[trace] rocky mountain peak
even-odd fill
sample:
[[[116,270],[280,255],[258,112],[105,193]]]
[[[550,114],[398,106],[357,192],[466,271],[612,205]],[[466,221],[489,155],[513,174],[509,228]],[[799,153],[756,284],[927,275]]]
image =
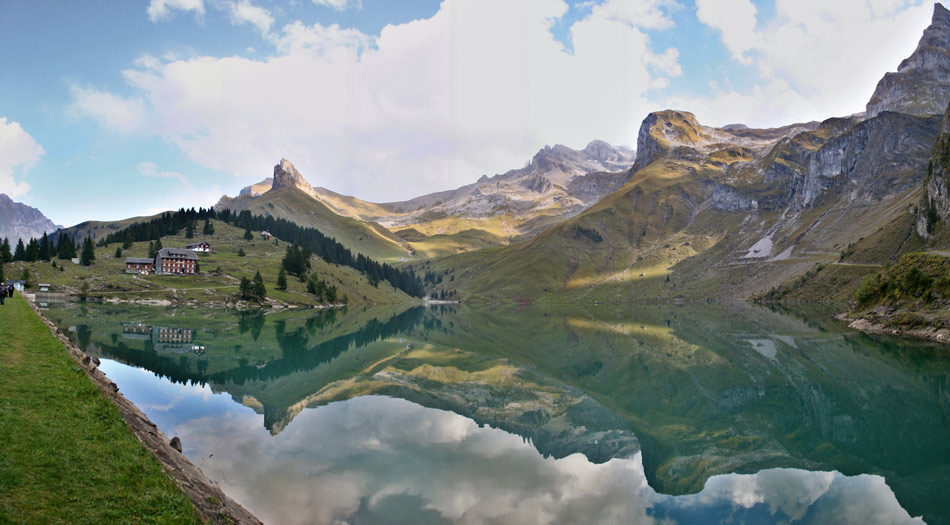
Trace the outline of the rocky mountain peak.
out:
[[[31,238],[39,238],[45,233],[51,233],[63,227],[56,225],[39,210],[33,207],[20,203],[15,202],[5,194],[0,193],[0,240],[7,237],[13,245],[20,239],[27,241]]]
[[[884,111],[890,111],[921,116],[941,114],[950,98],[950,12],[939,3],[935,3],[931,25],[924,32],[914,52],[899,65],[897,72],[888,72],[879,82],[866,108],[866,118],[872,118]]]
[[[289,160],[282,158],[279,164],[274,166],[272,189],[277,189],[285,187],[295,187],[311,196],[315,195],[315,191],[309,183],[297,170]]]

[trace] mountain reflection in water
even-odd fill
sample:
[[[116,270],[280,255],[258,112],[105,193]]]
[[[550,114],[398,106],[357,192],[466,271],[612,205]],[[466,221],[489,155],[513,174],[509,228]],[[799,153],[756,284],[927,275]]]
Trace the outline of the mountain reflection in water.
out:
[[[533,309],[503,312],[462,308],[242,314],[71,306],[49,312],[90,353],[148,369],[159,376],[106,361],[102,369],[167,433],[182,436],[186,454],[251,510],[274,521],[425,522],[459,521],[576,522],[670,519],[676,522],[734,521],[899,522],[922,515],[928,523],[946,522],[950,514],[943,494],[950,483],[950,363],[941,349],[925,343],[854,333],[820,315],[791,315],[740,305],[611,310]],[[183,329],[205,352],[201,355],[174,354],[144,342],[120,338],[125,322]]]

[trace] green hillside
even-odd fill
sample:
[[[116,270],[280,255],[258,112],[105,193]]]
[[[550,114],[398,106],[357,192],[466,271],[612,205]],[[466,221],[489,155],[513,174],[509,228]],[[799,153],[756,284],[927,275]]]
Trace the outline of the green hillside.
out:
[[[307,292],[305,283],[292,276],[287,277],[287,291],[277,290],[276,283],[287,244],[277,239],[269,241],[260,240],[256,231],[252,240],[244,240],[244,230],[214,220],[214,235],[195,234],[194,239],[186,239],[183,232],[161,238],[163,247],[182,247],[191,242],[208,241],[214,251],[208,254],[198,253],[200,276],[132,275],[125,274],[125,257],[147,257],[149,242],[136,242],[118,258],[114,256],[119,243],[95,248],[96,259],[93,265],[86,267],[55,259],[56,266],[46,262],[16,262],[5,265],[6,276],[19,279],[24,269],[28,269],[31,283],[50,283],[56,292],[67,292],[76,295],[88,284],[88,296],[111,300],[167,300],[177,304],[211,304],[223,306],[234,302],[241,277],[252,278],[257,270],[261,273],[267,289],[267,296],[277,304],[318,305],[313,295]],[[349,304],[404,304],[416,301],[383,280],[373,287],[366,276],[352,268],[330,264],[317,257],[311,257],[312,274],[338,288],[340,296],[346,295]],[[244,257],[238,254],[243,249]]]
[[[302,226],[315,228],[335,239],[353,252],[360,253],[382,262],[398,262],[409,258],[409,250],[404,241],[385,228],[375,223],[365,222],[338,214],[324,204],[294,187],[286,187],[268,191],[256,197],[240,196],[230,200],[219,206],[237,212],[248,210],[255,215],[271,216],[288,220]]]

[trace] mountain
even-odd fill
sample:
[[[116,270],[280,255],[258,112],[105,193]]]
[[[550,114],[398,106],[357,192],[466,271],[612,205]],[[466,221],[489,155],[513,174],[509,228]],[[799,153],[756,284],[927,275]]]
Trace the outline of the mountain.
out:
[[[879,82],[871,99],[867,105],[867,115],[869,119],[885,111],[890,111],[918,115],[925,115],[941,113],[950,97],[950,20],[950,12],[937,2],[934,7],[934,12],[931,25],[926,29],[915,51],[899,65],[897,72],[887,73]]]
[[[45,233],[51,233],[63,227],[55,224],[37,209],[24,204],[15,202],[5,194],[0,193],[0,239],[9,238],[11,244],[15,245],[18,239],[23,239],[25,243],[31,238],[39,238]]]
[[[382,204],[392,212],[387,216],[375,218],[383,225],[394,231],[410,227],[427,235],[457,233],[470,229],[478,229],[503,237],[530,237],[565,218],[576,215],[626,182],[625,170],[633,164],[633,152],[612,146],[602,141],[593,141],[582,150],[575,150],[563,145],[547,146],[536,153],[527,166],[492,177],[483,176],[475,183],[452,190],[422,196],[407,201]]]
[[[434,264],[434,270],[448,270],[469,296],[520,301],[576,299],[625,301],[661,297],[753,297],[799,279],[803,281],[821,272],[831,294],[853,289],[850,284],[902,252],[923,245],[914,230],[930,157],[949,95],[941,92],[941,75],[950,54],[950,29],[946,10],[940,5],[914,56],[928,55],[930,60],[910,58],[902,63],[902,74],[887,81],[888,89],[879,89],[866,114],[770,129],[753,129],[735,125],[718,128],[703,126],[691,113],[669,110],[650,114],[641,125],[635,164],[627,174],[628,182],[589,209],[527,241],[503,248],[451,258]],[[908,98],[885,94],[916,94],[913,105],[898,102]]]
[[[326,230],[353,249],[384,260],[396,260],[444,256],[508,243],[512,240],[531,237],[563,219],[576,215],[623,185],[629,175],[625,172],[635,160],[632,152],[595,139],[580,151],[561,145],[544,147],[522,168],[491,177],[483,176],[477,182],[457,189],[434,193],[401,202],[373,203],[311,185],[286,158],[274,167],[274,176],[242,189],[236,198],[222,197],[216,208],[248,209],[285,218]],[[316,202],[297,201],[292,211],[280,205],[278,195],[269,193],[291,187]],[[362,243],[353,243],[353,234]]]
[[[302,226],[313,227],[334,238],[350,250],[381,261],[399,261],[410,257],[409,249],[402,240],[380,225],[339,214],[318,199],[316,192],[289,160],[283,159],[275,166],[270,189],[255,196],[254,186],[245,189],[235,198],[224,196],[214,207],[218,210],[228,208],[236,212],[247,210],[255,215],[272,216],[289,220]]]

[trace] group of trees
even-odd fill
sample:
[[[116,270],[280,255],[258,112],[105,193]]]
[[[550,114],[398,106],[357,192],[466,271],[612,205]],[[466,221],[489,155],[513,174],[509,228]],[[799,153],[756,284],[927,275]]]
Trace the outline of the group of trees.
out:
[[[196,221],[204,221],[203,233],[209,235],[214,233],[213,225],[210,220],[216,218],[215,210],[200,208],[187,210],[182,208],[175,212],[166,212],[149,220],[133,224],[121,230],[112,233],[102,238],[98,243],[103,246],[122,241],[124,249],[130,247],[132,242],[158,241],[162,236],[176,235],[183,230],[187,231],[189,226],[194,234]]]
[[[100,247],[121,241],[123,249],[128,249],[135,242],[151,241],[150,257],[161,248],[160,237],[167,235],[175,235],[184,230],[186,234],[195,231],[197,221],[204,221],[203,233],[207,235],[215,233],[212,218],[245,230],[245,239],[253,237],[252,231],[268,231],[276,237],[297,247],[298,252],[290,262],[290,266],[282,265],[288,274],[294,275],[304,281],[309,270],[310,255],[317,255],[328,263],[352,267],[364,274],[374,286],[383,280],[413,297],[425,297],[424,284],[411,269],[400,269],[385,263],[380,263],[362,254],[355,254],[331,237],[327,236],[315,228],[303,227],[285,219],[252,215],[248,210],[236,214],[227,209],[220,211],[201,208],[187,210],[183,208],[175,212],[166,212],[149,220],[134,224],[103,237],[99,242]]]
[[[322,279],[317,278],[315,274],[312,273],[307,283],[307,290],[316,297],[318,301],[328,304],[335,304],[339,301],[344,303],[348,302],[345,297],[341,299],[338,295],[338,291],[336,286],[331,285]]]
[[[217,212],[217,218],[239,228],[255,231],[267,231],[286,242],[308,248],[312,254],[319,256],[329,263],[352,267],[367,276],[371,283],[377,284],[381,281],[387,281],[393,286],[416,298],[425,296],[423,284],[411,269],[403,270],[384,263],[380,263],[361,254],[354,256],[352,252],[334,239],[325,235],[315,228],[303,227],[284,219],[253,215],[246,210],[236,214],[227,209]]]
[[[302,282],[306,280],[306,274],[311,268],[311,261],[310,263],[311,253],[309,247],[305,246],[301,247],[296,244],[289,244],[286,249],[285,255],[282,261],[282,269],[291,275],[298,277]]]
[[[148,258],[155,258],[160,250],[164,249],[161,242],[161,239],[156,239],[155,241],[149,242],[148,253]]]
[[[84,258],[80,256],[82,264],[88,265],[95,259],[94,248],[91,238],[86,237],[81,247],[63,231],[51,238],[46,232],[40,239],[31,238],[26,244],[20,238],[15,247],[11,249],[10,239],[4,238],[0,244],[0,263],[21,261],[28,262],[48,262],[55,258],[62,260],[70,260],[77,257],[80,250],[88,257]]]
[[[263,279],[259,271],[257,271],[252,281],[246,277],[242,277],[239,287],[239,292],[242,299],[256,302],[263,304],[266,299],[266,288],[264,284]]]

